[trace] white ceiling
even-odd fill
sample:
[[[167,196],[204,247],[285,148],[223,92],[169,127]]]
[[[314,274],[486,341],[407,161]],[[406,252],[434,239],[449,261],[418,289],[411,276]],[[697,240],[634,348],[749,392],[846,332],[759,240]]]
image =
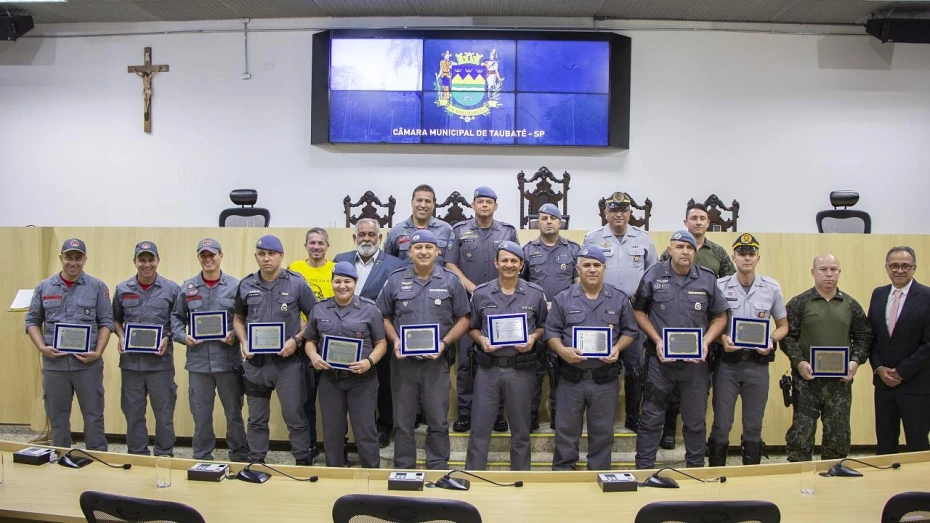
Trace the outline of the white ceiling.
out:
[[[524,17],[528,16],[602,18],[608,19],[827,24],[863,24],[871,15],[884,16],[891,12],[896,16],[930,17],[930,1],[820,0],[231,0],[70,0],[65,3],[16,3],[0,4],[0,14],[5,6],[12,12],[32,14],[36,23],[128,22],[321,17],[480,17]]]

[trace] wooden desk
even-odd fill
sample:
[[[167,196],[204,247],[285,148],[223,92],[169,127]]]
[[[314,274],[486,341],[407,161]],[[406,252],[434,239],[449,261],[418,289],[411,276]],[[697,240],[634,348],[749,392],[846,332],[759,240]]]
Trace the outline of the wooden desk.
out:
[[[176,459],[172,487],[156,489],[153,458],[112,454],[99,454],[112,463],[133,463],[132,470],[110,469],[98,463],[76,470],[53,465],[34,466],[12,463],[12,452],[25,446],[17,443],[0,442],[0,449],[5,457],[4,482],[0,489],[0,517],[70,522],[84,521],[77,499],[84,490],[97,490],[133,496],[182,502],[198,509],[208,521],[330,522],[332,505],[339,496],[357,491],[358,482],[352,478],[361,469],[281,467],[290,473],[302,477],[320,475],[317,483],[296,482],[277,475],[261,486],[227,479],[218,483],[186,481],[186,469],[195,461]],[[640,488],[636,493],[601,493],[592,472],[488,472],[481,475],[500,482],[525,481],[523,488],[505,488],[474,481],[470,492],[429,489],[419,492],[386,491],[387,470],[370,470],[369,493],[460,499],[477,506],[485,521],[538,522],[611,521],[632,522],[639,508],[651,502],[667,500],[704,500],[709,491],[702,483],[678,476],[681,489]],[[930,466],[930,452],[869,458],[873,464],[886,465],[898,460],[903,467],[886,471],[862,468],[863,478],[817,478],[815,496],[802,496],[799,491],[799,464],[785,464],[687,470],[697,476],[727,475],[728,481],[719,486],[719,499],[736,500],[765,499],[778,504],[785,522],[822,521],[877,522],[886,501],[893,495],[903,491],[927,489]],[[826,471],[834,462],[818,462],[818,470]],[[635,471],[640,481],[653,471]],[[427,472],[429,481],[438,478],[442,472]]]

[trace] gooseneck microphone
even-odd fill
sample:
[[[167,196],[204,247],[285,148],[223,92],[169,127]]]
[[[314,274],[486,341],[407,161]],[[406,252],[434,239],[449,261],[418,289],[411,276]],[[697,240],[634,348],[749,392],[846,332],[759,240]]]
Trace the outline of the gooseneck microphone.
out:
[[[524,482],[519,480],[512,483],[499,483],[467,471],[453,469],[430,486],[452,490],[469,490],[470,486],[470,482],[466,479],[460,478],[452,478],[452,473],[458,473],[473,477],[500,487],[522,487]]]
[[[706,479],[702,479],[682,471],[673,467],[665,467],[658,470],[646,479],[641,485],[644,487],[667,488],[680,488],[679,484],[672,478],[658,476],[662,471],[669,470],[676,472],[690,478],[705,483],[709,481]],[[720,476],[719,480],[721,484],[727,481],[726,476]]]
[[[254,462],[248,464],[245,468],[241,470],[234,476],[227,476],[228,479],[238,479],[246,482],[255,483],[263,483],[270,478],[270,474],[252,469],[252,467],[264,467],[290,479],[297,481],[317,482],[320,477],[315,475],[305,478],[300,478],[292,476],[263,462]]]
[[[97,461],[111,468],[120,468],[128,470],[132,467],[131,463],[127,463],[119,465],[113,465],[81,449],[71,449],[58,460],[58,464],[70,468],[82,468],[92,463],[92,460]],[[88,457],[86,458],[73,456],[74,453],[79,453]]]
[[[821,473],[820,475],[826,477],[860,477],[864,475],[861,472],[843,465],[844,462],[851,461],[877,469],[884,470],[893,469],[897,469],[901,467],[901,463],[895,462],[887,466],[878,466],[853,458],[846,458],[841,460],[834,465],[826,472]]]

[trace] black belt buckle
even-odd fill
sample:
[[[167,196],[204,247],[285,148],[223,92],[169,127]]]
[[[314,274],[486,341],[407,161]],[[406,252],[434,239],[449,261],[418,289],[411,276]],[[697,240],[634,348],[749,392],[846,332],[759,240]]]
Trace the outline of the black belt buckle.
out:
[[[503,368],[510,368],[514,366],[515,358],[511,357],[498,357],[493,359],[494,365]]]
[[[581,380],[593,380],[595,375],[595,370],[585,370],[581,372],[581,377],[580,375]]]
[[[334,372],[334,376],[338,379],[343,379],[347,378],[351,376],[351,372],[347,370],[339,369],[334,369],[333,372]]]

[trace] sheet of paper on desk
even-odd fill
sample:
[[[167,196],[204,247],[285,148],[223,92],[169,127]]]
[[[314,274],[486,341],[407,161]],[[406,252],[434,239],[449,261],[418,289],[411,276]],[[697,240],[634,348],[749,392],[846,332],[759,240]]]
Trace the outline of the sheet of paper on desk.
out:
[[[34,289],[19,289],[9,308],[9,312],[23,312],[27,311],[33,297]]]

